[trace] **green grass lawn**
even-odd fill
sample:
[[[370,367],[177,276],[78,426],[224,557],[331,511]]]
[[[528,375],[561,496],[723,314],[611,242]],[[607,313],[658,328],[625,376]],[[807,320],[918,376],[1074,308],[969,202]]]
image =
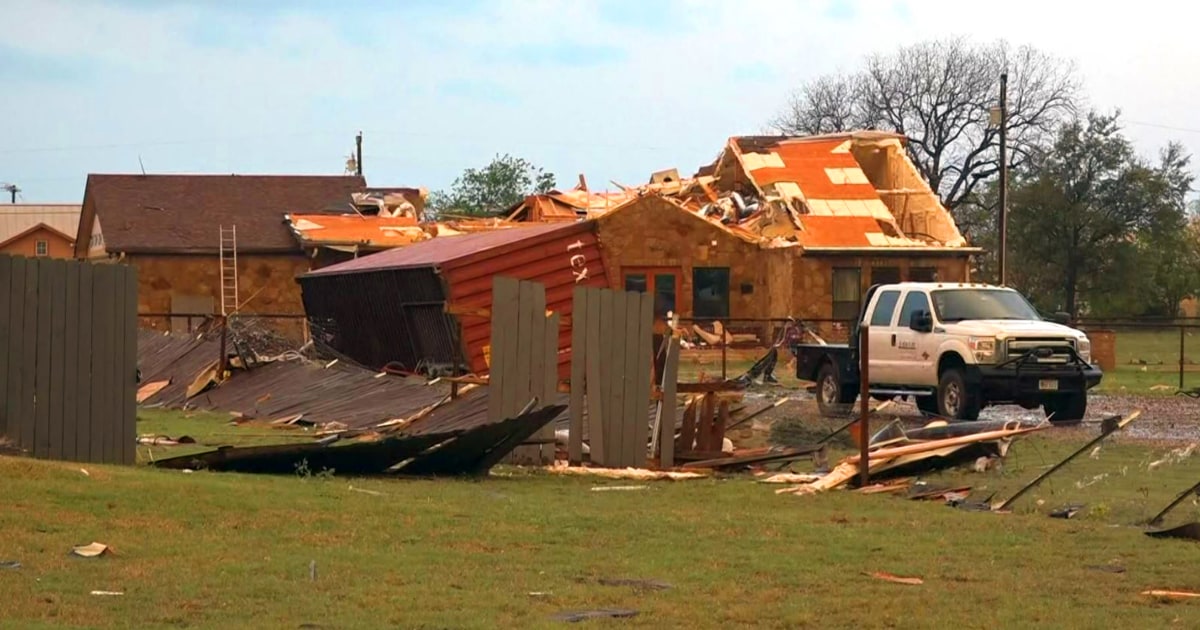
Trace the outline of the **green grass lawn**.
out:
[[[480,481],[329,478],[196,473],[58,463],[0,457],[4,502],[0,515],[0,559],[22,562],[20,570],[0,569],[3,627],[441,628],[556,627],[552,616],[564,610],[616,607],[640,611],[633,619],[588,624],[640,627],[993,628],[1198,627],[1200,602],[1164,604],[1138,594],[1148,588],[1200,589],[1200,543],[1152,540],[1136,525],[1200,477],[1200,455],[1148,469],[1169,448],[1118,441],[1071,465],[1016,505],[1014,514],[975,513],[891,496],[839,491],[808,497],[783,496],[745,476],[682,482],[635,482],[566,478],[508,468]],[[954,472],[929,478],[932,483],[974,485],[978,499],[996,491],[1001,498],[1087,439],[1093,429],[1057,430],[1015,443],[1003,469],[984,473]],[[175,418],[165,415],[144,420],[140,429],[196,421],[194,434],[225,424],[225,417]],[[598,584],[600,577],[667,581],[671,589],[654,591]],[[116,555],[95,559],[71,558],[71,546],[94,541],[112,545]],[[1049,519],[1044,513],[1067,502],[1087,503],[1088,509],[1072,520]],[[864,576],[873,570],[924,578],[923,586],[898,585]],[[1200,507],[1187,501],[1168,523],[1200,519]],[[593,492],[593,486],[649,486],[641,491]],[[91,596],[92,590],[121,591],[123,596]],[[1120,565],[1123,574],[1099,570]]]

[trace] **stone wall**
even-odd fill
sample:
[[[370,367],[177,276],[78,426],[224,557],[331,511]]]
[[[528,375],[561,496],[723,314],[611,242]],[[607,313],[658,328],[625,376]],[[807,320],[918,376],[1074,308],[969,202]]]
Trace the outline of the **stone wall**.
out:
[[[220,274],[218,257],[201,255],[130,255],[126,261],[138,268],[138,313],[171,313],[172,297],[193,299],[211,297],[215,312],[220,310]],[[244,303],[242,313],[304,313],[299,286],[294,278],[309,269],[309,259],[300,255],[246,255],[238,256],[239,300]],[[302,319],[262,320],[263,324],[295,340],[303,339],[304,324]],[[140,322],[140,326],[167,331],[171,325],[168,317],[144,318]]]

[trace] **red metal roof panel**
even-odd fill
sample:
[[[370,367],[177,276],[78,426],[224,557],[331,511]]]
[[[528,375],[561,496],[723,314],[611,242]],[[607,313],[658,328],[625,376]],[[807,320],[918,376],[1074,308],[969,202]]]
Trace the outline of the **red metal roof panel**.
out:
[[[310,272],[310,276],[352,273],[431,266],[443,266],[452,262],[502,255],[511,251],[528,248],[544,240],[550,240],[572,234],[582,234],[592,232],[591,222],[538,224],[516,223],[512,226],[489,231],[453,236],[439,237],[402,248],[388,250]]]

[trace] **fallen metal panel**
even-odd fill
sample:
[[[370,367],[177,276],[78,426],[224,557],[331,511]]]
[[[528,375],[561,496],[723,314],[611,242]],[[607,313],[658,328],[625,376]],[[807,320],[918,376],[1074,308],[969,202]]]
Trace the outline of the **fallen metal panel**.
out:
[[[156,461],[154,466],[171,469],[202,469],[226,472],[281,474],[295,474],[303,467],[315,474],[329,469],[338,474],[367,474],[380,473],[395,464],[420,453],[451,436],[426,435],[417,437],[391,437],[372,442],[360,442],[342,445],[328,445],[315,443],[241,447],[224,447],[209,452],[175,457]]]
[[[484,474],[515,448],[545,426],[566,409],[563,405],[545,407],[517,417],[477,428],[463,433],[442,445],[418,456],[397,470],[400,474],[417,475],[461,475]]]

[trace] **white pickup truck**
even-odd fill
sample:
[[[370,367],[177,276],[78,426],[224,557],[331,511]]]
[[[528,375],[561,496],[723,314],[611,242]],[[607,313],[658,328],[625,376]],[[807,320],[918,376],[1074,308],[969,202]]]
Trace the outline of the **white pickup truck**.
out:
[[[1103,372],[1091,362],[1089,338],[1081,331],[1043,319],[1021,294],[1010,288],[978,284],[942,283],[901,283],[874,286],[868,291],[863,311],[848,344],[798,344],[792,348],[797,358],[797,378],[816,382],[816,397],[822,414],[843,414],[860,392],[859,363],[859,338],[862,325],[866,324],[869,347],[869,392],[875,399],[912,398],[922,411],[955,420],[974,420],[984,406],[1014,403],[1031,410],[1041,406],[1052,423],[1063,424],[1078,423],[1086,414],[1088,390],[1099,384]]]

